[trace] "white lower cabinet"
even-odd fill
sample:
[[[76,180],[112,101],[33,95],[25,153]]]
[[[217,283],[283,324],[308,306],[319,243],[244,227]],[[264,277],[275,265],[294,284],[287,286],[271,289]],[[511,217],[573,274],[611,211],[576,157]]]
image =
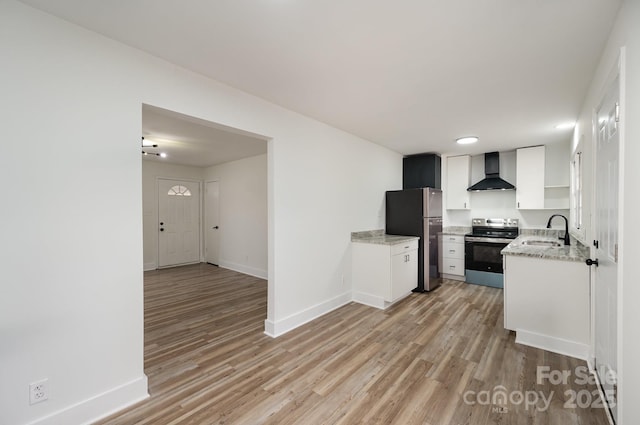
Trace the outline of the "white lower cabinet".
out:
[[[450,235],[444,234],[442,237],[442,249],[441,253],[442,261],[440,272],[442,276],[446,278],[465,281],[465,253],[464,236],[460,235]]]
[[[504,328],[516,331],[516,342],[579,358],[586,359],[590,343],[590,287],[589,268],[582,262],[557,260],[511,255],[505,255],[503,259],[504,269]]]
[[[413,240],[408,242],[392,245],[352,242],[352,261],[353,295],[354,301],[382,309],[386,308],[396,301],[411,293],[413,289],[417,287],[418,275],[418,240]]]

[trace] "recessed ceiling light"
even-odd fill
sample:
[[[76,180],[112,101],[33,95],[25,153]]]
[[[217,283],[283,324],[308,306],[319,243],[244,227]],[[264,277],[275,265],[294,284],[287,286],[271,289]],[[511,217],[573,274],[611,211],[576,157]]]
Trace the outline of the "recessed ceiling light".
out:
[[[476,143],[479,139],[478,137],[474,136],[468,136],[464,137],[456,139],[456,143],[461,144],[469,144]]]
[[[555,126],[555,128],[560,130],[571,129],[575,127],[576,123],[574,122],[563,122],[565,123],[561,123]]]
[[[167,154],[164,152],[163,152],[159,154],[160,157],[165,158],[167,157]]]

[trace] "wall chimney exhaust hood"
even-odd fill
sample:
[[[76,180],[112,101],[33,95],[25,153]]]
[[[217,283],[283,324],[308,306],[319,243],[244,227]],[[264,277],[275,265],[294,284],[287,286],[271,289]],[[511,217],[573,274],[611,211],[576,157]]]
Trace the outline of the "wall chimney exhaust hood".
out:
[[[515,186],[499,177],[499,171],[500,167],[499,162],[499,152],[491,152],[489,153],[485,153],[484,157],[485,161],[485,178],[471,186],[466,190],[471,191],[502,190],[514,190]]]

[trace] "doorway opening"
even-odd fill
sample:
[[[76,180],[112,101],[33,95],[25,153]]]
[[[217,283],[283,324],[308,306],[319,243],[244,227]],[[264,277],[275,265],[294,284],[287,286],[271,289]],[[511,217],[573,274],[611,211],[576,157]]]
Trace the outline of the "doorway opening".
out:
[[[142,104],[142,134],[147,154],[142,157],[144,285],[145,346],[162,325],[154,320],[158,302],[166,303],[166,308],[179,310],[180,303],[200,292],[202,304],[227,307],[217,299],[204,299],[220,293],[215,290],[205,290],[208,281],[215,287],[224,288],[234,281],[255,289],[255,307],[251,313],[262,315],[261,324],[266,320],[268,283],[268,146],[270,138],[154,106]],[[157,293],[158,288],[148,286],[162,279],[167,290],[164,297]],[[174,327],[182,327],[181,316],[165,322]],[[145,348],[145,371],[155,363],[147,358]],[[211,310],[206,313],[213,316],[227,314]],[[171,344],[180,344],[179,338]],[[164,155],[153,155],[155,151]],[[155,382],[150,382],[151,390]]]
[[[205,182],[204,205],[205,214],[204,221],[205,243],[204,250],[205,262],[218,266],[219,264],[220,243],[219,194],[219,181],[209,181]]]
[[[144,270],[152,270],[162,267],[197,262],[206,262],[267,279],[268,239],[267,198],[268,138],[241,130],[149,105],[142,105],[142,134],[147,154],[142,156],[143,200],[143,236]],[[170,195],[171,186],[185,186],[193,196]],[[167,225],[168,221],[178,219],[183,222]],[[164,155],[153,155],[154,149]]]

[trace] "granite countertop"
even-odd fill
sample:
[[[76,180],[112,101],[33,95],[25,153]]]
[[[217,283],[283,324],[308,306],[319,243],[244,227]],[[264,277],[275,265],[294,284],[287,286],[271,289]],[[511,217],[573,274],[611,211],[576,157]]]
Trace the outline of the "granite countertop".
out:
[[[384,230],[380,229],[381,230],[376,230],[356,232],[351,233],[351,242],[376,244],[383,245],[394,245],[408,242],[420,239],[416,236],[389,235],[384,233]]]
[[[583,262],[589,257],[589,248],[573,238],[571,238],[571,246],[566,246],[562,245],[558,247],[554,247],[535,245],[526,245],[522,242],[527,240],[542,241],[558,241],[564,243],[555,236],[530,234],[522,234],[500,252],[504,255],[512,255],[555,260]]]
[[[440,232],[441,234],[446,235],[452,235],[463,236],[469,233],[471,233],[472,229],[471,227],[467,226],[448,226],[443,228],[442,232]]]

